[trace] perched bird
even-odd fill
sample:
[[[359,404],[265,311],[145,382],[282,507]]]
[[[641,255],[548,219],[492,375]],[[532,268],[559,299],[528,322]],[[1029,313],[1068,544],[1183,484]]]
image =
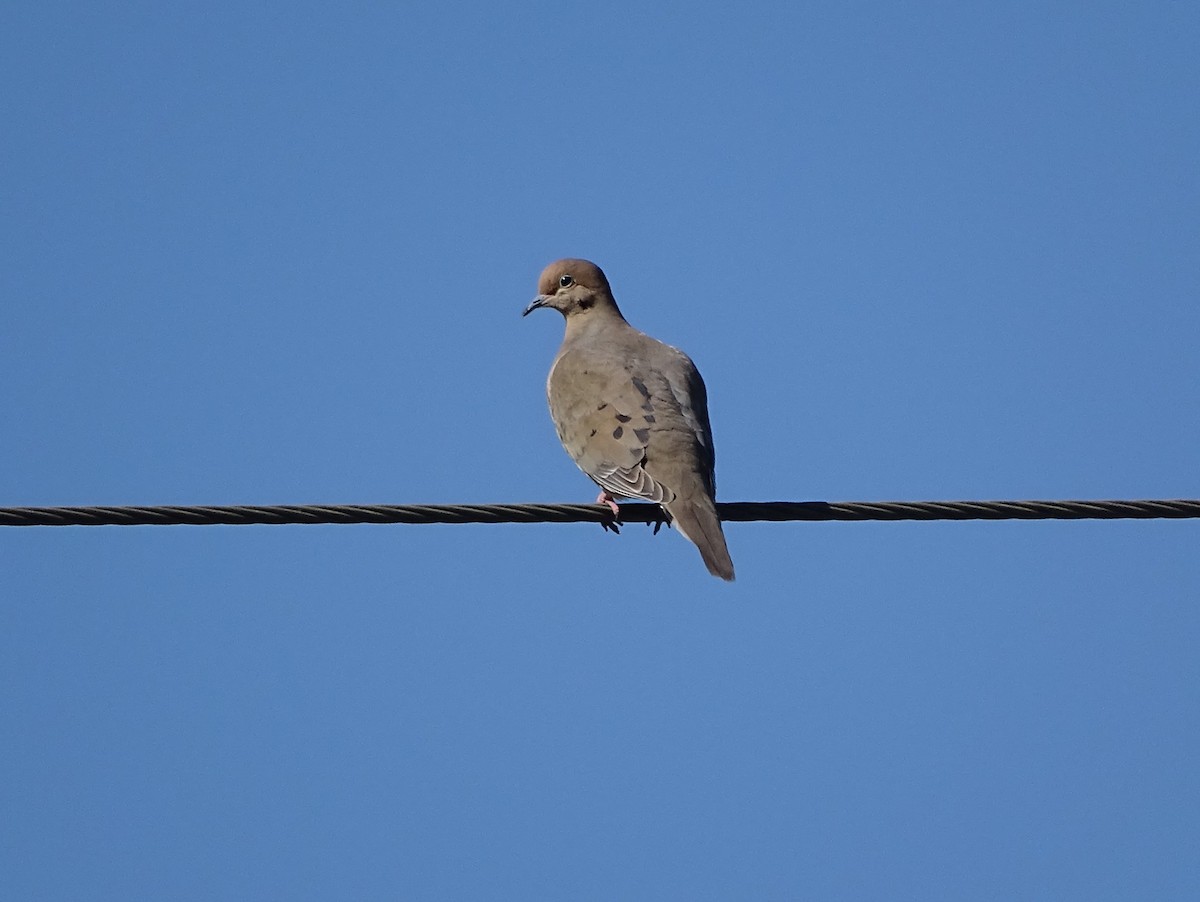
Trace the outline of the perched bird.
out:
[[[557,309],[565,318],[565,337],[548,376],[547,393],[551,415],[560,440],[577,465],[602,489],[596,503],[606,503],[617,513],[616,497],[636,498],[661,503],[680,532],[697,546],[709,572],[726,580],[734,580],[734,570],[715,505],[715,462],[705,386],[694,364],[685,354],[642,333],[627,323],[615,302],[607,278],[597,265],[582,259],[563,259],[550,264],[539,276],[538,294],[522,315],[544,307]]]

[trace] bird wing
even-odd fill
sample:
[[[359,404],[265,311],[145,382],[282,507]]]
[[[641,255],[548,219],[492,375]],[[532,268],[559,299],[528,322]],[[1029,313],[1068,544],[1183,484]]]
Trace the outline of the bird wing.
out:
[[[687,355],[673,347],[656,342],[654,358],[657,365],[654,369],[656,376],[661,375],[661,389],[668,396],[659,402],[658,406],[666,408],[666,423],[674,427],[671,460],[699,478],[705,492],[711,497],[715,497],[715,454],[707,403],[706,387],[695,365]],[[677,495],[683,493],[670,476],[663,474],[665,481],[676,488]]]
[[[661,374],[645,374],[632,361],[609,354],[582,348],[564,349],[555,362],[548,379],[547,390],[552,418],[565,449],[580,468],[601,487],[613,495],[662,502],[674,500],[674,492],[649,474],[645,466],[653,434],[659,428],[658,420],[665,412],[650,383],[666,383]]]

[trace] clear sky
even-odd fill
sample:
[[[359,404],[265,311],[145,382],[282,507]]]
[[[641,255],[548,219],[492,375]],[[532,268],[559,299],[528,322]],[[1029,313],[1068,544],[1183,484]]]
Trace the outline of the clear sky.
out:
[[[544,402],[544,380],[563,328],[552,311],[520,319],[542,266],[561,255],[597,260],[634,325],[689,352],[708,381],[722,500],[818,500],[1197,497],[1200,493],[1200,10],[1195,3],[305,4],[7,3],[0,28],[0,505],[592,501],[596,491],[559,447]],[[1200,521],[728,525],[738,582],[714,580],[679,534],[631,525],[616,537],[590,525],[28,528],[0,530],[0,891],[4,899],[1200,899]]]

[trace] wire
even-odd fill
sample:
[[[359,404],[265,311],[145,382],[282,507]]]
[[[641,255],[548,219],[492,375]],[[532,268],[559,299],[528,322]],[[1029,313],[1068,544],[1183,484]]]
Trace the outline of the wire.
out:
[[[663,524],[667,519],[659,505],[646,503],[621,504],[618,522],[606,506],[594,504],[399,505],[166,506],[74,507],[0,507],[0,526],[192,525],[362,524],[555,523],[598,522],[610,527],[628,523]],[[857,502],[745,502],[717,503],[720,518],[726,522],[977,520],[1175,519],[1200,518],[1200,499],[1170,500],[1092,500]]]

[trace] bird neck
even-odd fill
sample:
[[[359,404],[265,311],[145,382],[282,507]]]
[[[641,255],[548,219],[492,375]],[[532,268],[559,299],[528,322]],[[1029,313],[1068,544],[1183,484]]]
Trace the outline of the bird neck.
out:
[[[586,311],[578,312],[566,317],[565,334],[565,341],[574,341],[617,325],[628,325],[615,303],[596,306]]]

